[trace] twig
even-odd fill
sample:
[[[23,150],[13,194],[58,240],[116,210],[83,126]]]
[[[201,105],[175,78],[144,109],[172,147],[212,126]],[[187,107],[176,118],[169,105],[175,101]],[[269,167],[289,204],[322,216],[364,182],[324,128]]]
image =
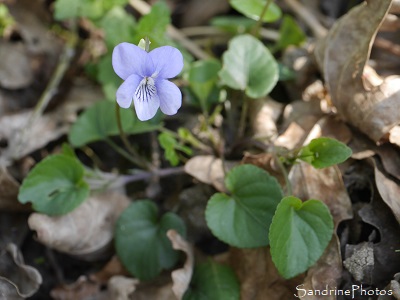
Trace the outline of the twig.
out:
[[[315,15],[310,12],[306,7],[297,0],[285,0],[286,4],[303,20],[312,31],[315,37],[319,38],[323,38],[327,34],[328,30],[324,27],[323,27],[315,16]]]
[[[62,53],[61,53],[59,61],[50,81],[46,87],[28,120],[25,127],[21,131],[18,139],[16,142],[15,150],[13,154],[13,158],[18,158],[25,143],[28,140],[27,137],[35,122],[43,113],[50,101],[57,92],[58,91],[58,87],[66,72],[75,54],[75,49],[77,42],[77,37],[73,36],[69,41],[67,41]]]
[[[167,26],[167,34],[174,40],[178,42],[198,59],[206,59],[211,57],[209,55],[183,34],[178,29],[171,25]],[[142,0],[129,0],[129,4],[137,11],[141,14],[144,15],[149,13],[151,9],[151,6]]]

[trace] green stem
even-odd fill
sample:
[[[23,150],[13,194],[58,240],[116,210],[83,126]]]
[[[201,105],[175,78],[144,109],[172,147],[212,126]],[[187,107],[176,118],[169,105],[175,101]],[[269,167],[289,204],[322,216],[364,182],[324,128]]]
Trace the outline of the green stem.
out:
[[[273,156],[279,167],[284,177],[286,188],[286,193],[288,196],[292,195],[292,186],[288,176],[288,172],[287,172],[286,168],[282,162],[279,156],[274,153],[273,152]]]
[[[241,112],[240,121],[239,125],[238,134],[239,138],[242,138],[244,134],[246,125],[246,121],[248,112],[248,108],[249,104],[248,102],[249,100],[247,96],[244,97],[243,106]]]
[[[265,15],[268,10],[269,7],[272,2],[272,0],[267,0],[265,6],[264,6],[262,11],[259,17],[259,19],[256,24],[252,30],[252,34],[255,36],[257,36],[259,35],[259,31],[262,25],[263,21],[263,19]]]
[[[131,155],[126,151],[120,147],[114,142],[111,139],[107,138],[104,140],[119,154],[131,162],[141,167],[144,167],[143,162],[139,160]]]
[[[116,117],[119,134],[123,143],[128,150],[131,155],[129,160],[131,161],[135,161],[135,164],[145,169],[151,169],[151,166],[144,160],[140,160],[140,156],[130,143],[123,129],[121,120],[120,109],[120,108],[117,102],[116,105]],[[123,152],[127,153],[126,151]]]

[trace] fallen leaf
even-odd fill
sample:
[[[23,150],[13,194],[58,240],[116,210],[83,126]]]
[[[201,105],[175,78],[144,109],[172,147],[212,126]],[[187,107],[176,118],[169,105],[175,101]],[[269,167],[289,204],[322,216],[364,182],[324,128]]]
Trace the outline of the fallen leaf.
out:
[[[192,158],[187,161],[184,168],[185,172],[202,182],[214,186],[218,191],[223,192],[227,191],[224,183],[225,173],[239,163],[231,161],[226,161],[223,163],[221,159],[215,157],[210,155],[200,155]]]
[[[241,284],[241,300],[270,300],[293,299],[296,291],[296,286],[300,285],[305,275],[300,275],[288,281],[280,276],[271,258],[269,248],[243,249],[234,248],[232,247],[229,252],[229,259],[228,263],[232,266]]]
[[[282,126],[285,130],[274,142],[275,146],[283,147],[289,150],[292,150],[302,145],[309,132],[314,126],[315,124],[323,115],[319,105],[319,102],[315,101],[306,102],[302,101],[295,101],[285,107],[283,118],[283,122]]]
[[[371,283],[375,286],[382,287],[389,281],[398,270],[398,266],[400,265],[400,255],[395,251],[400,249],[400,243],[398,238],[400,234],[400,230],[398,222],[391,212],[389,208],[377,194],[371,203],[366,205],[360,209],[358,213],[363,221],[375,227],[379,230],[379,242],[373,243],[374,263],[373,271],[371,276],[372,280]]]
[[[389,10],[392,0],[384,0],[380,1],[366,1],[355,7],[335,23],[326,37],[317,43],[315,53],[317,61],[322,72],[334,105],[337,109],[338,113],[344,120],[363,132],[376,142],[381,141],[389,132],[392,128],[400,122],[400,98],[399,85],[395,86],[391,80],[384,81],[379,87],[368,90],[364,87],[363,76],[364,68],[368,59],[374,38],[379,27]]]
[[[124,195],[111,192],[106,192],[101,194],[95,194],[90,197],[77,208],[70,213],[61,216],[53,217],[44,214],[34,213],[29,217],[28,222],[30,228],[37,232],[37,236],[38,240],[49,247],[68,254],[74,255],[86,260],[94,260],[106,254],[109,250],[114,234],[114,225],[121,212],[129,205],[129,199]]]
[[[183,237],[176,231],[171,229],[167,231],[167,236],[170,240],[172,244],[173,249],[178,250],[184,251],[187,257],[183,268],[175,270],[171,273],[173,284],[172,289],[174,293],[178,300],[181,300],[189,286],[192,277],[194,265],[194,256],[193,249],[190,243],[183,239]]]
[[[74,283],[67,285],[58,286],[52,289],[50,293],[52,299],[57,300],[68,300],[87,299],[91,297],[97,296],[100,292],[100,286],[98,283],[90,281],[86,276],[80,276]]]
[[[26,128],[29,119],[34,110],[20,112],[16,114],[4,116],[0,118],[0,139],[9,145],[5,148],[0,149],[0,166],[7,166],[11,164],[13,159],[18,159],[36,150],[41,148],[50,142],[60,137],[69,131],[70,126],[76,119],[78,112],[103,97],[100,88],[92,85],[87,82],[81,83],[76,81],[73,87],[63,103],[52,112],[46,113],[39,118],[28,128]]]
[[[400,273],[396,273],[394,276],[393,280],[391,280],[389,284],[385,287],[385,290],[388,292],[390,289],[392,292],[393,296],[396,300],[400,300]],[[393,298],[391,296],[387,295],[382,295],[378,297],[378,300],[392,300]]]
[[[19,190],[20,185],[15,178],[13,178],[6,168],[0,166],[0,211],[29,211],[31,207],[23,205],[19,202],[17,198]]]
[[[7,89],[19,89],[24,88],[28,86],[32,83],[33,79],[33,74],[28,57],[28,53],[25,46],[21,43],[12,43],[1,41],[0,44],[0,86]]]
[[[97,283],[105,284],[109,281],[111,277],[119,275],[128,276],[129,274],[123,266],[122,264],[116,255],[114,255],[102,269],[98,272],[89,276],[89,279],[94,282],[99,282]]]
[[[375,182],[378,190],[383,200],[389,207],[392,211],[397,221],[400,223],[400,203],[398,197],[400,194],[400,186],[392,180],[386,176],[378,169],[376,164],[374,169],[375,177]]]
[[[35,268],[25,265],[22,255],[15,244],[9,243],[0,253],[0,295],[5,296],[7,300],[22,299],[29,297],[36,293],[42,283],[42,278],[39,272]]]
[[[281,114],[283,109],[283,105],[281,103],[277,102],[270,98],[262,99],[251,101],[249,108],[249,120],[251,120],[251,124],[254,138],[258,140],[264,140],[268,142],[276,139],[278,134],[278,130],[276,124]]]
[[[116,300],[128,300],[130,299],[130,295],[136,290],[136,286],[140,283],[138,279],[129,278],[124,276],[113,276],[109,281],[107,286],[111,299]]]

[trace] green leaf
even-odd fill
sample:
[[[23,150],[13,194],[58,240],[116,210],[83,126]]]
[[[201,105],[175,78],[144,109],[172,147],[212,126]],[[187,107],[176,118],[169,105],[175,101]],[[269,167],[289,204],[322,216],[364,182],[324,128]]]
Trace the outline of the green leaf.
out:
[[[244,15],[250,18],[255,20],[259,20],[259,18],[266,4],[267,0],[229,0],[232,7]],[[271,2],[266,13],[263,18],[263,22],[273,22],[277,20],[281,17],[282,13],[279,7],[273,2]]]
[[[290,45],[295,45],[297,46],[304,42],[306,38],[306,36],[299,26],[298,26],[296,22],[291,16],[287,15],[285,15],[281,26],[280,29],[279,39],[274,49],[279,50],[284,49]]]
[[[314,139],[306,146],[302,147],[298,155],[298,158],[310,164],[314,167],[318,169],[327,167],[344,162],[346,160],[352,155],[352,151],[349,147],[335,139],[323,137]]]
[[[158,210],[155,204],[148,200],[141,200],[133,203],[121,214],[116,224],[115,241],[115,245],[118,256],[125,267],[131,274],[143,280],[149,280],[156,277],[160,273],[162,269],[167,269],[173,267],[178,259],[179,255],[178,251],[173,250],[170,240],[167,238],[166,233],[169,229],[174,229],[183,236],[185,235],[185,226],[182,220],[176,215],[172,213],[166,213],[160,219],[158,216]]]
[[[177,150],[181,151],[188,155],[192,155],[192,151],[190,148],[180,144],[175,138],[174,136],[167,132],[162,132],[158,137],[159,142],[161,147],[164,149],[165,153],[165,158],[169,161],[172,166],[175,166],[179,164],[179,156],[177,152]]]
[[[271,225],[269,234],[272,260],[282,276],[286,278],[291,278],[299,274],[304,272],[320,258],[332,237],[334,225],[329,209],[325,204],[318,200],[310,200],[303,202],[299,199],[295,197],[285,197],[278,206]]]
[[[219,28],[228,32],[230,32],[236,34],[242,34],[252,29],[252,27],[256,25],[256,21],[250,19],[246,17],[240,16],[219,16],[214,18],[210,21],[211,25]]]
[[[84,169],[78,160],[67,155],[59,154],[61,155],[51,155],[39,162],[30,172],[23,182],[19,192],[18,199],[22,203],[32,202],[32,206],[36,211],[50,215],[60,215],[65,214],[71,211],[81,204],[89,196],[89,185],[83,180],[84,173]]]
[[[279,75],[278,66],[274,58],[267,48],[257,39],[250,35],[246,34],[234,38],[230,41],[228,50],[223,55],[223,67],[219,74],[225,84],[232,88],[245,91],[246,95],[252,98],[259,98],[268,94],[277,83]]]
[[[54,13],[55,19],[58,20],[62,20],[71,18],[75,18],[79,16],[79,14],[80,0],[56,0],[54,7],[55,12]]]
[[[123,5],[127,3],[127,0],[56,0],[55,5],[55,20],[63,20],[72,18],[83,17],[87,17],[93,20],[97,19],[103,16],[104,13],[108,11],[113,7],[117,5]]]
[[[192,279],[189,288],[184,295],[183,300],[200,300],[219,299],[240,300],[240,287],[239,282],[234,272],[230,267],[214,263],[214,262],[201,263],[195,267]]]
[[[229,172],[225,180],[225,185],[232,194],[231,196],[221,193],[214,194],[209,201],[205,213],[207,224],[215,236],[221,240],[233,246],[242,248],[267,246],[269,242],[268,236],[268,232],[271,221],[277,205],[284,195],[276,179],[263,170],[253,165],[242,165],[234,168]]]
[[[188,77],[189,81],[189,85],[195,96],[199,99],[201,107],[206,112],[211,104],[218,101],[212,101],[209,104],[209,97],[212,91],[216,86],[218,78],[218,73],[221,68],[220,62],[214,59],[209,59],[207,60],[200,60],[193,63],[189,71],[189,75]]]
[[[136,29],[137,35],[137,40],[133,43],[138,44],[140,40],[147,35],[152,43],[153,48],[158,47],[163,45],[165,41],[165,34],[167,26],[171,23],[170,14],[170,10],[165,2],[156,2],[152,7],[150,13],[144,16],[140,19]]]
[[[97,66],[97,80],[102,84],[102,88],[105,95],[107,99],[115,101],[116,96],[116,92],[123,81],[117,76],[112,67],[112,57],[111,53],[102,57]]]
[[[105,33],[105,40],[109,48],[111,48],[122,42],[129,42],[134,40],[134,31],[135,21],[133,16],[129,14],[120,6],[117,6],[107,12],[105,16],[100,20],[100,25],[103,29]]]
[[[79,117],[77,121],[73,124],[69,133],[69,142],[75,147],[80,147],[91,142],[105,139],[109,136],[118,135],[119,133],[116,116],[116,104],[112,102],[104,100],[96,103],[91,107],[84,111]],[[122,109],[118,107],[120,109],[121,121],[123,129],[127,134],[137,134],[152,131],[157,129],[161,126],[152,120],[144,122],[138,120],[132,109]]]

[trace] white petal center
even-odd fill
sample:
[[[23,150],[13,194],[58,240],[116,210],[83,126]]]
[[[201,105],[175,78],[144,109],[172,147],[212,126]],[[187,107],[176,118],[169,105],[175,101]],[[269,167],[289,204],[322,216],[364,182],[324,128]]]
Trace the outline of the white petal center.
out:
[[[157,90],[154,81],[154,79],[150,77],[144,77],[142,81],[140,83],[135,92],[135,96],[138,101],[140,102],[144,102],[148,103],[148,102],[157,98]]]

